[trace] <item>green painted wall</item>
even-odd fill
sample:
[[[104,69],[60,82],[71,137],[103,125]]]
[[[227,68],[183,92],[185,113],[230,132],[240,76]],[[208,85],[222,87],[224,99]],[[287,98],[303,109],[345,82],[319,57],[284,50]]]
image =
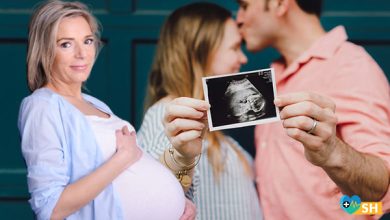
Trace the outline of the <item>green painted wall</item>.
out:
[[[159,29],[165,17],[174,8],[193,1],[172,0],[168,1],[148,0],[134,0],[130,1],[118,0],[83,0],[91,6],[104,27],[103,38],[105,45],[100,54],[87,85],[90,93],[106,102],[116,114],[132,123],[138,128],[142,120],[143,104],[146,82],[156,43]],[[25,166],[21,156],[18,132],[16,125],[18,110],[21,99],[29,94],[26,85],[26,60],[27,26],[31,8],[39,1],[23,0],[1,0],[0,5],[0,62],[2,69],[3,82],[0,88],[0,98],[2,102],[0,112],[4,119],[0,131],[2,143],[0,149],[0,219],[33,219],[34,217],[27,202],[29,196],[27,191]],[[346,0],[342,1],[330,0],[325,0],[325,9],[322,19],[323,23],[328,30],[339,24],[345,25],[352,41],[359,43],[369,51],[382,67],[390,79],[390,63],[386,61],[390,55],[390,2],[386,0]],[[242,70],[252,70],[266,67],[278,55],[275,51],[268,49],[262,53],[248,56],[250,61]],[[252,127],[239,130],[241,135],[237,139],[252,153],[254,153]],[[234,0],[213,0],[218,3],[234,11],[237,6]],[[238,130],[232,130],[228,132],[238,137]]]

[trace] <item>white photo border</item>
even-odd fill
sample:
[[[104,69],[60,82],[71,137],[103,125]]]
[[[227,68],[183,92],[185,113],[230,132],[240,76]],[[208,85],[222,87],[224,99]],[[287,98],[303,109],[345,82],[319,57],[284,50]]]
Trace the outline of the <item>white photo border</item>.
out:
[[[207,116],[208,120],[209,130],[212,131],[227,129],[243,127],[261,124],[264,124],[273,122],[280,121],[279,108],[275,105],[276,116],[247,122],[240,122],[232,124],[219,126],[213,126],[213,123],[210,108],[207,112]],[[203,90],[205,99],[208,103],[210,103],[208,93],[208,87],[206,81],[209,79],[227,77],[241,75],[261,72],[266,71],[271,71],[272,83],[273,93],[275,99],[277,97],[277,93],[276,86],[274,69],[273,68],[269,68],[267,69],[262,69],[250,71],[241,72],[237,73],[227,74],[215,76],[202,77]]]

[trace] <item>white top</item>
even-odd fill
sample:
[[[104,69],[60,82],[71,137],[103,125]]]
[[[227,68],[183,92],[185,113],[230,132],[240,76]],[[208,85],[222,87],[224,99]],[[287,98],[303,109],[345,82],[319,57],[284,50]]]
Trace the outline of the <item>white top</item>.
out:
[[[118,193],[124,213],[124,219],[178,219],[183,215],[185,203],[184,193],[181,186],[172,173],[145,152],[143,152],[141,158],[129,167],[113,181],[114,192]],[[97,142],[101,149],[104,160],[108,160],[116,151],[116,140],[115,131],[126,125],[130,132],[136,130],[128,122],[121,119],[114,115],[111,115],[110,118],[103,118],[96,116],[86,116],[96,137]]]

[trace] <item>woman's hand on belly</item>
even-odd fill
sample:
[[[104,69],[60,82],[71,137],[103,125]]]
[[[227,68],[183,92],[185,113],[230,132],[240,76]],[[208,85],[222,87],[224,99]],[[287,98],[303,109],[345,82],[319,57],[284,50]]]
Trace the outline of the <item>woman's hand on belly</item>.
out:
[[[139,147],[137,146],[136,141],[136,135],[135,131],[131,132],[128,130],[127,126],[123,126],[122,129],[120,129],[116,130],[116,144],[117,148],[115,154],[118,154],[124,157],[121,157],[126,160],[128,166],[132,165],[135,162],[139,160],[142,154],[142,153]]]

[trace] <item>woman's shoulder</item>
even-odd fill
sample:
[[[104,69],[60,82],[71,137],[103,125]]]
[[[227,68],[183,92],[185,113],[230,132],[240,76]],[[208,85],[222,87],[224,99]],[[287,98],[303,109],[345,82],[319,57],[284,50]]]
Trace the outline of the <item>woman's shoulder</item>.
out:
[[[175,98],[173,96],[169,95],[170,96],[166,96],[162,98],[157,102],[155,103],[167,103],[173,100]]]
[[[168,102],[172,100],[173,99],[169,96],[168,96],[161,99],[155,103],[147,109],[145,114],[145,118],[150,115],[160,115],[162,117],[165,111],[165,108]]]
[[[225,138],[231,143],[235,144],[235,145],[240,147],[241,148],[242,148],[241,144],[236,140],[232,137],[230,135],[224,134]]]
[[[56,98],[57,94],[51,91],[51,90],[44,87],[37,89],[33,91],[30,95],[25,98],[26,99],[33,99],[48,100],[52,100]]]
[[[44,118],[51,120],[58,120],[60,112],[59,97],[54,93],[50,89],[41,88],[36,90],[28,96],[23,99],[20,105],[18,119],[18,128],[22,128],[28,119],[35,119],[29,122],[35,122]]]
[[[149,131],[154,131],[158,130],[159,131],[163,131],[162,126],[162,120],[164,116],[165,110],[166,105],[169,100],[164,98],[159,100],[159,101],[155,103],[147,109],[146,109],[139,132],[142,134],[143,133]]]
[[[146,112],[152,113],[159,112],[164,112],[165,110],[166,103],[160,102],[158,102],[154,104],[148,108]]]
[[[59,97],[57,94],[46,88],[41,88],[34,91],[28,96],[24,98],[23,99],[21,105],[22,108],[26,106],[30,106],[29,107],[33,106],[49,108],[53,106],[55,106],[55,104],[59,102]]]
[[[165,104],[163,103],[155,103],[147,109],[144,115],[142,123],[140,129],[141,130],[145,129],[147,126],[150,130],[150,128],[155,127],[161,127],[162,125],[160,126],[162,119],[164,115],[165,108]]]

